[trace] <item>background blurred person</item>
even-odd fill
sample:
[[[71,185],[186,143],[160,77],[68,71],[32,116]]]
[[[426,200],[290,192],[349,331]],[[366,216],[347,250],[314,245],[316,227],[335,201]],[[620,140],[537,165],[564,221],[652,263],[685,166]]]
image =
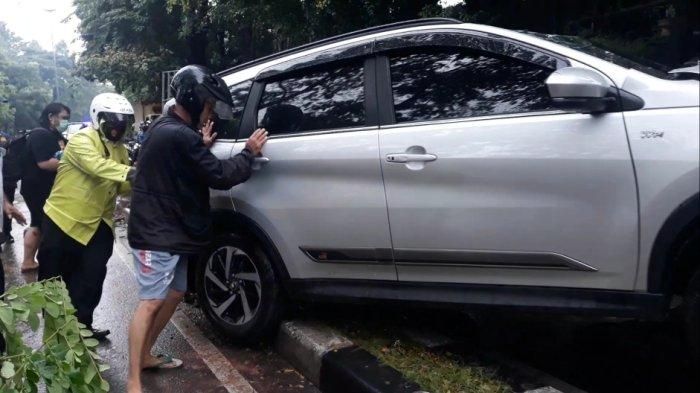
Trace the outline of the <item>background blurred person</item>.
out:
[[[27,143],[20,190],[30,212],[30,227],[26,230],[24,238],[24,256],[20,271],[24,272],[36,269],[38,265],[35,259],[40,239],[44,205],[51,191],[59,164],[56,154],[64,149],[67,141],[62,134],[68,126],[71,110],[66,105],[59,103],[51,103],[45,107],[39,120],[41,127],[34,129],[27,137]]]

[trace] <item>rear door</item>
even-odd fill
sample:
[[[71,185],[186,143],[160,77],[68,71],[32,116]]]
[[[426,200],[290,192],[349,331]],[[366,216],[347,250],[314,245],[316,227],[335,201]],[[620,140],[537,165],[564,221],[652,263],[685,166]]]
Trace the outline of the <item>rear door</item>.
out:
[[[380,165],[375,94],[367,94],[367,89],[373,89],[374,59],[355,58],[321,64],[316,61],[312,67],[303,67],[296,60],[292,71],[276,72],[286,66],[282,64],[274,67],[275,72],[262,71],[265,76],[254,83],[241,130],[242,138],[234,145],[233,154],[240,152],[253,129],[264,125],[271,135],[250,181],[231,190],[236,211],[257,222],[275,243],[293,279],[349,279],[396,280],[396,271],[392,261],[388,218]]]
[[[621,112],[598,115],[565,113],[552,110],[544,81],[553,70],[564,65],[562,59],[527,46],[459,33],[410,36],[377,44],[385,50],[379,60],[381,79],[390,81],[379,94],[381,107],[392,116],[384,118],[380,133],[380,146],[395,259],[400,281],[625,289],[633,289],[637,254],[637,198],[631,158]]]

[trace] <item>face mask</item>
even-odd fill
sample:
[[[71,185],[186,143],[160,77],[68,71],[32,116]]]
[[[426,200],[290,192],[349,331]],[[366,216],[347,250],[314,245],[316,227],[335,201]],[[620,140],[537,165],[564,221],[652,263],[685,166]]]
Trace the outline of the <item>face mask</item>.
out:
[[[69,121],[64,119],[62,119],[59,124],[57,128],[57,129],[59,132],[63,132],[67,130],[69,123]]]

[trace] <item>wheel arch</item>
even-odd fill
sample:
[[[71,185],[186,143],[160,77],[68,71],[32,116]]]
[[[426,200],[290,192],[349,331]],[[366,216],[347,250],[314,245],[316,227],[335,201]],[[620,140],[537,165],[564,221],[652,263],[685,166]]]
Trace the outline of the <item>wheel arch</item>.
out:
[[[665,221],[655,239],[650,256],[648,276],[648,291],[652,293],[672,294],[678,290],[679,281],[686,275],[692,273],[694,267],[699,265],[700,261],[684,260],[679,258],[684,243],[700,231],[700,194],[696,193],[677,207]]]
[[[212,210],[211,215],[213,223],[213,236],[217,236],[224,233],[232,233],[245,238],[253,239],[259,242],[262,247],[262,250],[271,262],[275,274],[283,284],[288,281],[290,277],[289,273],[278,250],[269,236],[255,221],[242,214],[228,210],[217,210]],[[195,264],[190,264],[189,268],[188,277],[190,288],[194,288],[196,276],[196,268]]]

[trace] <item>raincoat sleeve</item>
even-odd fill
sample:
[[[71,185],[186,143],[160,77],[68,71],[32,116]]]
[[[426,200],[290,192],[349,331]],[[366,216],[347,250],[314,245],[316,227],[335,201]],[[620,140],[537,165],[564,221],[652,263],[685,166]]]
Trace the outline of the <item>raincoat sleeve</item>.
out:
[[[131,184],[131,182],[127,181],[125,182],[119,183],[118,190],[118,194],[121,196],[125,196],[131,193],[132,189]]]
[[[78,133],[72,137],[65,150],[62,159],[75,166],[86,174],[98,177],[104,179],[122,183],[127,182],[127,176],[130,166],[119,163],[111,159],[104,157],[98,149],[103,149],[103,146],[96,146],[90,137],[87,133]]]

